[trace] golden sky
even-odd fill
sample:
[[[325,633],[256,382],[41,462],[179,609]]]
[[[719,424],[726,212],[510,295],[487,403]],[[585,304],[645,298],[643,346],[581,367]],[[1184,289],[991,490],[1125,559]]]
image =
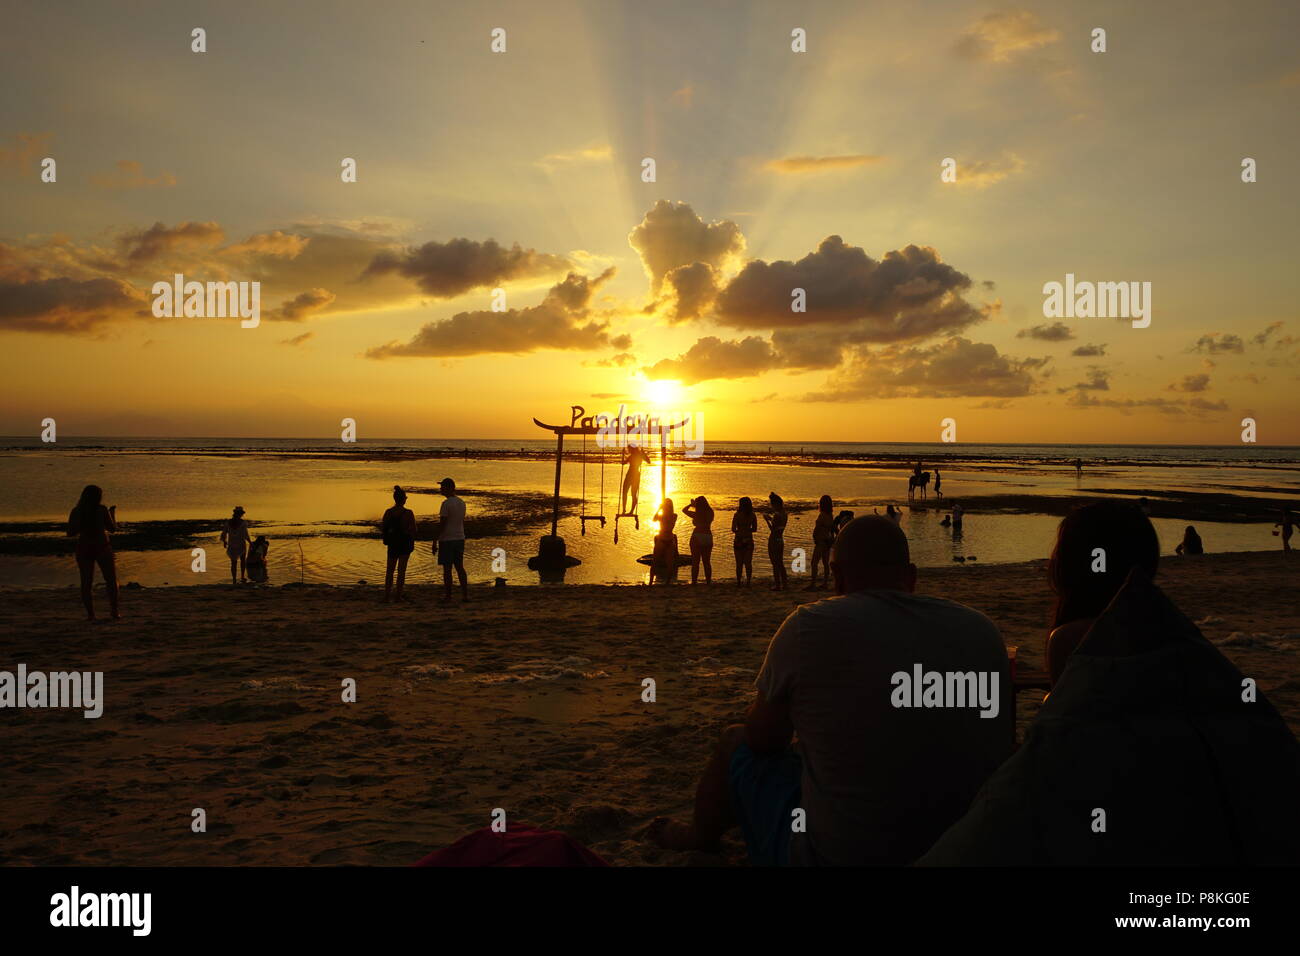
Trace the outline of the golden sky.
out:
[[[570,404],[614,412],[620,403],[704,414],[711,439],[790,441],[937,441],[942,418],[957,420],[959,441],[1237,444],[1244,416],[1257,419],[1260,443],[1300,443],[1296,245],[1297,13],[1293,3],[1073,5],[607,2],[487,3],[290,4],[11,4],[0,44],[0,75],[11,94],[0,116],[0,434],[30,435],[53,416],[62,435],[330,437],[351,416],[362,438],[542,437],[530,419],[566,420]],[[261,325],[214,317],[154,318],[152,287],[180,272],[190,281],[260,281]],[[1136,329],[1127,318],[1045,318],[1043,285],[1070,274],[1080,281],[1151,283],[1151,326]],[[191,51],[193,28],[206,30],[206,52]],[[491,51],[492,29],[505,29],[506,52]],[[1257,182],[1242,182],[1242,159],[1257,163]],[[356,159],[356,183],[340,177],[343,159]],[[1095,27],[1106,29],[1106,52],[1092,52]],[[45,157],[56,160],[56,181],[40,178]],[[791,311],[793,289],[803,289],[807,311]],[[793,30],[806,32],[806,53],[792,50]],[[944,159],[955,160],[956,182],[942,181]],[[642,181],[644,159],[655,159],[655,182]]]

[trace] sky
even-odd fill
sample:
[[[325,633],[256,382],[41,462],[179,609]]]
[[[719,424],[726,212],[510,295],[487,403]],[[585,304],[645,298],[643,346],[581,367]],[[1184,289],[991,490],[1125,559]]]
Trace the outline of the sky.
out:
[[[545,438],[530,420],[567,421],[570,405],[699,414],[714,440],[935,442],[950,417],[959,441],[1237,444],[1249,416],[1262,444],[1300,444],[1297,183],[1300,8],[1288,3],[981,3],[547,2],[422,3],[9,3],[0,48],[0,434],[33,436],[50,416],[64,436],[331,437],[351,417],[361,438]],[[261,323],[251,329],[226,316],[155,317],[153,285],[180,272],[188,281],[260,282]],[[1150,282],[1151,324],[1137,329],[1129,318],[1044,316],[1045,283]],[[192,50],[194,28],[205,30],[206,52]],[[343,160],[356,160],[356,182],[344,182]]]

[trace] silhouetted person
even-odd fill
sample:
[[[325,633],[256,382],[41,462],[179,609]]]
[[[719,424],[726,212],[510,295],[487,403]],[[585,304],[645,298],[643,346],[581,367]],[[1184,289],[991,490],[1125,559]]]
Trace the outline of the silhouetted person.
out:
[[[1010,711],[1002,706],[1009,673],[1008,657],[997,628],[981,613],[945,599],[914,594],[917,573],[902,530],[881,515],[850,521],[835,541],[832,566],[837,596],[796,608],[774,634],[755,684],[756,694],[743,723],[727,727],[699,782],[690,822],[657,818],[648,833],[652,841],[671,849],[716,849],[725,830],[740,825],[752,863],[771,865],[903,865],[917,858],[964,812],[978,789],[1010,751]],[[939,674],[983,674],[983,694],[972,690],[973,701],[954,706],[922,707],[909,692],[902,704],[900,673],[910,677],[920,663]],[[806,811],[806,832],[792,833],[793,812]]]
[[[1289,507],[1283,507],[1281,515],[1281,521],[1273,526],[1276,528],[1280,527],[1281,533],[1281,540],[1284,552],[1292,551],[1290,543],[1294,528],[1294,519],[1291,511]]]
[[[887,504],[886,516],[897,525],[901,525],[901,510],[895,509],[892,504]]]
[[[247,524],[243,519],[246,510],[237,505],[232,511],[232,515],[223,526],[221,534],[221,542],[231,563],[232,584],[236,584],[247,580],[246,571],[246,556],[251,537]]]
[[[1186,526],[1183,540],[1175,549],[1176,554],[1189,556],[1205,554],[1202,541],[1194,526]]]
[[[787,586],[788,576],[784,561],[784,532],[788,522],[788,515],[784,507],[783,499],[774,492],[770,492],[769,499],[771,513],[762,515],[769,530],[768,553],[773,568],[774,580],[771,590],[784,590]]]
[[[941,489],[941,474],[937,467],[934,473],[934,490],[937,498],[941,498],[943,497]]]
[[[394,485],[392,493],[394,505],[385,511],[381,524],[383,540],[387,548],[387,558],[385,582],[385,601],[401,600],[409,558],[414,549],[417,529],[414,512],[404,506],[408,496],[400,486]],[[394,591],[394,575],[396,571],[396,587]]]
[[[69,515],[67,536],[77,538],[75,554],[80,576],[81,595],[88,621],[96,620],[92,593],[95,565],[100,567],[105,582],[112,619],[119,619],[118,588],[114,555],[109,536],[116,531],[115,506],[105,508],[102,504],[103,491],[98,485],[88,485],[83,490],[78,502]]]
[[[689,542],[691,557],[691,583],[696,585],[701,564],[703,566],[706,584],[711,583],[711,555],[713,546],[712,525],[716,514],[704,496],[699,496],[684,508],[682,513],[693,521],[693,529]]]
[[[620,510],[622,514],[635,514],[637,510],[642,467],[650,461],[647,451],[636,445],[629,444],[625,451],[624,460],[627,470],[623,481],[621,499],[622,505]]]
[[[1063,672],[1069,658],[1098,617],[1122,586],[1133,568],[1141,568],[1148,578],[1154,578],[1159,560],[1159,542],[1154,528],[1148,518],[1133,504],[1112,501],[1076,506],[1059,523],[1055,545],[1048,563],[1047,573],[1056,601],[1047,647],[1046,662],[1051,683],[1055,684]]]
[[[267,555],[269,551],[269,542],[265,535],[259,535],[250,545],[247,557],[247,570],[249,579],[255,583],[265,583],[268,579]]]
[[[738,503],[738,508],[732,520],[733,548],[735,555],[737,584],[742,582],[742,569],[744,573],[744,585],[752,584],[752,563],[754,547],[754,535],[757,530],[757,517],[750,497],[741,497]]]
[[[830,571],[830,556],[836,530],[835,517],[833,511],[833,501],[829,495],[822,495],[818,503],[818,511],[813,530],[812,580],[806,590],[818,590],[818,569],[820,564],[824,569],[824,579],[825,587],[829,588],[831,584]]]
[[[1080,458],[1076,458],[1074,465],[1076,469],[1076,478],[1081,478],[1082,472],[1082,462]]]
[[[440,507],[438,534],[431,548],[443,570],[444,590],[443,603],[449,603],[452,595],[452,572],[453,566],[457,574],[463,602],[469,602],[467,575],[464,567],[465,533],[464,520],[466,512],[465,502],[455,494],[456,488],[453,478],[447,477],[440,482],[440,490],[445,499]]]
[[[676,575],[678,548],[675,526],[678,518],[671,499],[664,499],[660,507],[653,516],[653,521],[658,523],[659,529],[654,538],[651,562],[650,584],[654,584],[657,576],[665,584],[672,583]]]

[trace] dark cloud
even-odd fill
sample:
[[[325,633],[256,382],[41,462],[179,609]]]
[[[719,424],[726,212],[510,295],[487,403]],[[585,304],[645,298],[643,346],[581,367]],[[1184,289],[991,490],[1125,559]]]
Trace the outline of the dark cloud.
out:
[[[1088,367],[1088,378],[1071,386],[1062,387],[1057,389],[1058,393],[1089,391],[1109,391],[1111,372],[1100,366],[1093,365]]]
[[[666,278],[675,295],[675,300],[669,317],[673,321],[682,321],[701,317],[712,303],[717,293],[717,284],[713,267],[704,262],[696,262],[688,266],[682,266],[670,271]]]
[[[148,229],[127,233],[119,239],[119,243],[129,264],[137,266],[149,262],[180,247],[210,247],[219,244],[224,238],[224,231],[217,222],[194,222],[186,221],[174,227],[169,227],[158,221]]]
[[[838,236],[830,236],[813,252],[796,262],[751,260],[717,295],[713,316],[719,323],[742,329],[773,329],[835,326],[843,344],[890,343],[920,339],[937,333],[958,331],[984,318],[988,314],[967,303],[958,293],[972,285],[968,276],[941,262],[935,249],[912,245],[886,253],[880,261],[872,259],[860,248],[848,245]],[[793,289],[805,289],[807,312],[791,311]]]
[[[806,396],[805,401],[852,401],[871,398],[915,397],[920,398],[980,397],[1009,398],[1032,394],[1035,389],[1035,376],[1050,359],[1044,358],[1019,359],[1000,354],[993,344],[972,342],[962,337],[954,336],[929,347],[892,346],[878,350],[856,349],[845,367],[830,376],[827,390]]]
[[[653,291],[657,296],[668,273],[680,267],[701,263],[718,270],[738,260],[745,250],[745,240],[738,225],[729,221],[705,223],[688,203],[658,200],[628,236],[629,243],[639,254],[651,282]]]
[[[1106,344],[1087,344],[1076,347],[1072,350],[1071,355],[1077,357],[1101,357],[1106,355]]]
[[[311,332],[306,332],[287,339],[281,340],[280,344],[294,346],[298,346],[303,344],[313,338],[315,333]]]
[[[449,318],[425,324],[407,344],[394,342],[367,350],[367,357],[380,359],[401,356],[465,356],[493,353],[526,353],[543,349],[588,350],[609,347],[608,323],[589,319],[589,303],[596,289],[612,275],[615,270],[609,269],[594,279],[572,273],[550,289],[542,303],[536,306],[499,312],[489,311],[461,312]]]
[[[1216,354],[1229,352],[1240,353],[1244,351],[1244,341],[1236,334],[1222,334],[1218,332],[1201,336],[1193,346],[1192,351]]]
[[[1270,338],[1282,328],[1284,324],[1282,321],[1275,321],[1267,326],[1260,332],[1253,336],[1251,341],[1255,344],[1262,346],[1266,345]]]
[[[699,339],[686,353],[675,359],[664,359],[642,370],[649,379],[675,379],[687,385],[711,379],[730,379],[754,376],[778,366],[780,360],[768,341],[756,335],[738,341],[727,341],[712,336]]]
[[[452,298],[477,288],[493,287],[510,280],[550,277],[571,268],[571,263],[563,257],[522,249],[517,243],[508,249],[491,239],[481,242],[464,238],[457,238],[447,242],[429,242],[417,248],[383,251],[376,255],[362,273],[362,279],[395,274],[414,280],[423,292],[439,298]]]
[[[1062,322],[1058,321],[1050,325],[1042,324],[1017,331],[1016,338],[1029,338],[1038,340],[1055,342],[1071,340],[1076,337],[1073,329]]]
[[[281,307],[268,313],[266,317],[268,320],[291,321],[301,321],[318,312],[334,302],[337,297],[331,292],[322,288],[317,288],[302,293],[290,300],[284,302]]]
[[[1202,392],[1208,389],[1211,376],[1207,373],[1186,374],[1180,381],[1172,383],[1168,386],[1168,390],[1187,392]]]
[[[0,330],[71,333],[86,332],[112,320],[139,316],[148,309],[148,297],[123,280],[108,278],[77,279],[59,277],[25,280],[0,278]]]

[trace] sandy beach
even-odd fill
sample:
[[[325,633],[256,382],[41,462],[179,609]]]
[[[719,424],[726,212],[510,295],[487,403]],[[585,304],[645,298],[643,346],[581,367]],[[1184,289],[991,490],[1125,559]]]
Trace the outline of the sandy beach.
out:
[[[562,829],[617,865],[710,865],[743,863],[741,844],[732,836],[721,855],[662,851],[641,838],[654,815],[686,813],[697,774],[721,727],[739,717],[770,634],[792,607],[818,596],[799,590],[773,594],[757,579],[754,589],[622,586],[472,588],[470,605],[440,608],[428,583],[412,587],[406,604],[386,607],[375,587],[169,588],[123,590],[121,622],[84,624],[75,588],[6,592],[0,610],[5,649],[0,669],[104,671],[104,716],[88,721],[79,711],[0,710],[9,755],[0,776],[6,807],[0,827],[0,864],[207,865],[405,865],[487,823],[493,808],[503,807],[511,820]],[[1276,551],[1163,560],[1158,584],[1268,696],[1300,733],[1300,558]],[[1039,668],[1051,603],[1041,561],[1027,564],[923,570],[918,590],[968,603],[989,615],[1019,652],[1020,668]],[[1033,717],[1042,692],[1023,692],[1017,704],[1020,729]],[[206,810],[207,833],[191,833],[192,809]],[[357,681],[357,703],[340,701],[344,678]],[[657,702],[640,700],[646,676],[657,682]]]

